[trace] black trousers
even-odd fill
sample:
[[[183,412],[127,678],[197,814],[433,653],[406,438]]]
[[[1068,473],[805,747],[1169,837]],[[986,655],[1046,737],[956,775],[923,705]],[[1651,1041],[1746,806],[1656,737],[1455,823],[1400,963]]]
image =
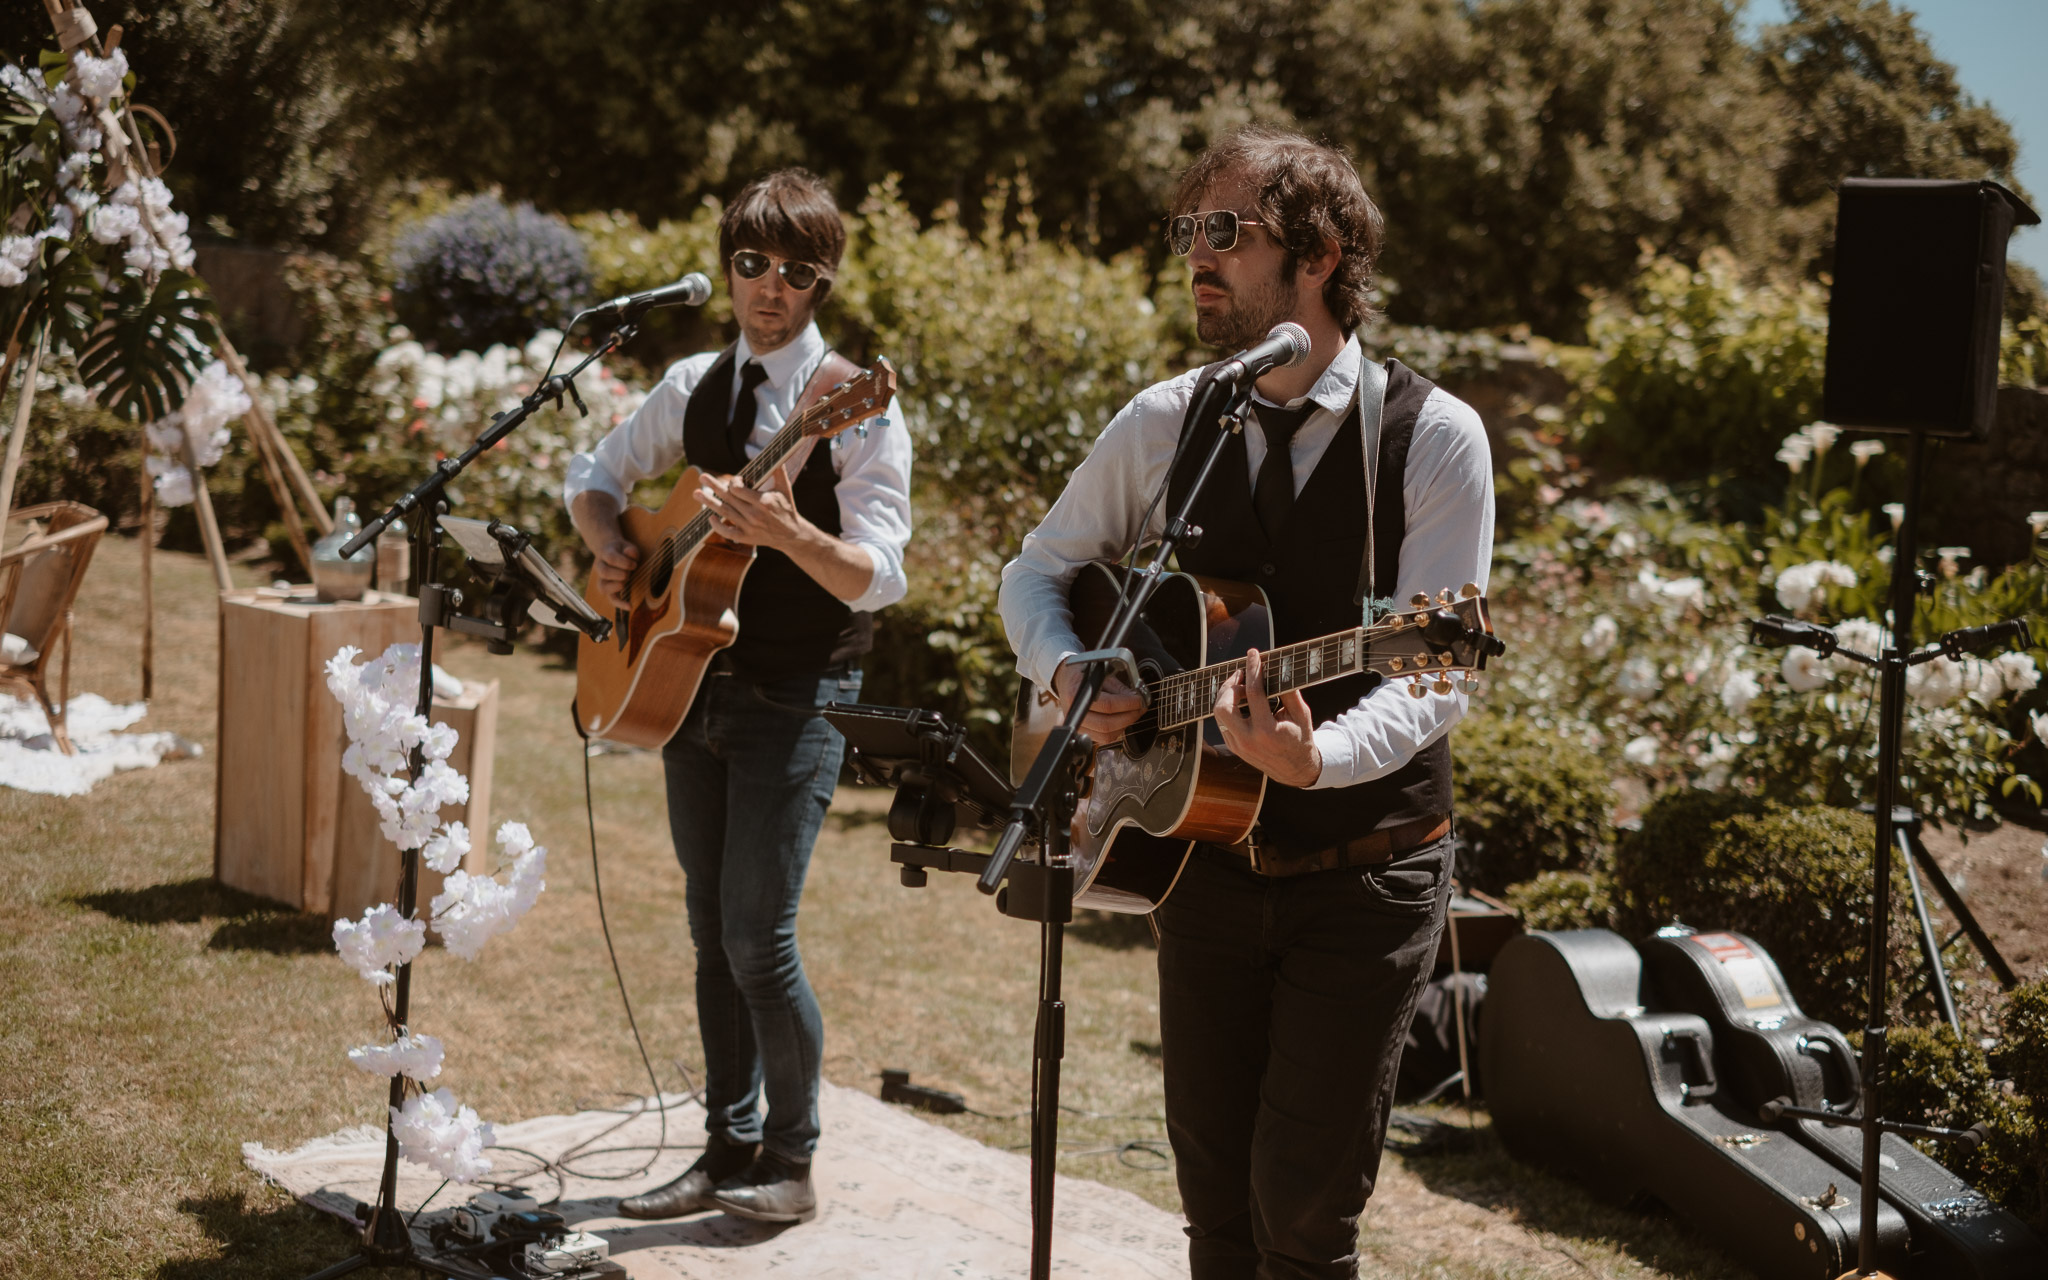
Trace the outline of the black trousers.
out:
[[[1448,838],[1382,865],[1281,878],[1262,877],[1228,852],[1199,847],[1157,917],[1166,1116],[1188,1228],[1192,1280],[1342,1279],[1357,1275],[1357,1226],[1377,1176],[1403,1036],[1434,957],[1448,902],[1451,848]]]

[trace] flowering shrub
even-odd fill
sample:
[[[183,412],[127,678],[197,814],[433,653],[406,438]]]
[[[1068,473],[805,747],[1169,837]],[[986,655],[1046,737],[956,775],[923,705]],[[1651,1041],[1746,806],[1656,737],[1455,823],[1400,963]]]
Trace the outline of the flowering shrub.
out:
[[[375,358],[369,390],[386,428],[385,447],[405,450],[422,473],[434,457],[459,452],[487,427],[495,414],[511,409],[538,384],[562,335],[544,328],[518,347],[496,345],[484,350],[440,354],[403,335]],[[560,551],[577,546],[560,498],[569,455],[588,448],[637,408],[646,395],[599,363],[579,377],[577,385],[591,415],[581,416],[572,402],[542,409],[487,455],[474,462],[453,487],[459,514],[490,515],[543,535],[543,544]]]
[[[1653,481],[1614,486],[1605,501],[1561,500],[1533,530],[1498,547],[1494,585],[1497,627],[1515,646],[1488,698],[1493,712],[1527,718],[1601,751],[1644,795],[1673,784],[1736,789],[1782,802],[1854,805],[1871,797],[1876,765],[1875,676],[1843,655],[1824,660],[1807,648],[1761,651],[1746,644],[1746,620],[1770,611],[1835,625],[1843,646],[1874,655],[1881,646],[1891,551],[1889,521],[1856,509],[1870,449],[1856,450],[1848,485],[1817,493],[1822,464],[1839,449],[1834,429],[1818,424],[1793,434],[1782,447],[1792,471],[1784,502],[1753,525],[1713,525]],[[2036,782],[2014,745],[2040,737],[2030,714],[2043,710],[2036,651],[1954,662],[1941,658],[1911,670],[1903,798],[1944,822],[1988,816],[1992,795],[2024,793],[2038,802]],[[1986,570],[1960,571],[1967,552],[1952,547],[1929,554],[1937,585],[1916,613],[1915,637],[2010,616],[2041,618],[2048,609],[2048,560],[2040,555],[1995,577]]]
[[[403,234],[393,252],[394,293],[400,317],[428,342],[449,350],[480,349],[499,343],[524,343],[540,329],[563,323],[590,294],[592,279],[581,239],[567,225],[524,204],[508,207],[494,196],[482,195],[461,202]]]
[[[378,810],[384,835],[402,850],[420,850],[423,863],[447,877],[427,914],[452,954],[473,961],[489,939],[512,929],[544,890],[546,855],[522,822],[505,822],[496,833],[509,865],[505,880],[459,869],[472,845],[464,823],[439,821],[440,807],[468,799],[468,781],[446,763],[458,737],[448,725],[430,722],[413,710],[420,677],[419,646],[395,643],[376,659],[357,665],[358,649],[343,646],[326,665],[328,689],[341,704],[349,745],[343,756],[343,770],[357,780]],[[414,1090],[401,1108],[391,1108],[392,1128],[404,1156],[459,1182],[475,1181],[493,1167],[482,1151],[493,1143],[492,1129],[444,1088],[429,1094]],[[375,987],[394,985],[393,967],[410,964],[424,949],[427,919],[406,916],[390,904],[378,904],[359,921],[337,920],[332,931],[339,956]],[[350,1048],[349,1060],[364,1071],[419,1083],[439,1076],[445,1055],[441,1040],[400,1023],[387,1005],[393,1041]],[[417,750],[424,764],[409,778],[401,776]]]

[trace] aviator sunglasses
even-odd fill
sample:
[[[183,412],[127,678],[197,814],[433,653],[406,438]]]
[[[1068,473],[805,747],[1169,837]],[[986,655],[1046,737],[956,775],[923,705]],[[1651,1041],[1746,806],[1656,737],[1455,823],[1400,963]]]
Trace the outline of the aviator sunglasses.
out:
[[[1175,216],[1170,220],[1168,238],[1171,251],[1175,256],[1185,256],[1192,251],[1195,232],[1198,224],[1210,249],[1218,254],[1233,249],[1237,244],[1240,226],[1264,226],[1262,222],[1241,218],[1232,210],[1215,210]]]
[[[784,283],[792,290],[802,292],[810,290],[824,274],[817,266],[806,262],[786,260],[779,263],[777,270]],[[754,280],[763,277],[774,262],[769,255],[753,250],[741,250],[733,254],[730,263],[732,269],[741,279]]]

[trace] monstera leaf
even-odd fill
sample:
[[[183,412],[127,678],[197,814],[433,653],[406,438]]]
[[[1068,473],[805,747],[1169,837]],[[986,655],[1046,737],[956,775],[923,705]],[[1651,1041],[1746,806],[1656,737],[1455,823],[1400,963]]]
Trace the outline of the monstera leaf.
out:
[[[16,307],[26,307],[19,331],[25,338],[47,325],[52,345],[63,345],[75,350],[83,349],[97,330],[102,319],[103,295],[101,277],[87,255],[50,245],[43,250],[46,260],[33,266],[24,284],[8,292],[4,318],[9,331],[14,331]]]
[[[213,307],[196,276],[172,269],[161,274],[151,290],[144,281],[130,277],[79,355],[79,370],[84,383],[97,387],[100,404],[135,421],[153,421],[180,407],[190,380],[211,360],[217,328]]]

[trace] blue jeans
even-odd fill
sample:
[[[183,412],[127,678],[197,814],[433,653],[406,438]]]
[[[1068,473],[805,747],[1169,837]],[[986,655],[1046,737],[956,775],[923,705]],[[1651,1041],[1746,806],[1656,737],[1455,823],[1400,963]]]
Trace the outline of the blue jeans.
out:
[[[696,954],[696,996],[706,1067],[707,1130],[739,1144],[761,1141],[767,1151],[798,1162],[810,1159],[819,1134],[817,1105],[822,1062],[822,1019],[798,951],[795,922],[812,849],[833,792],[843,756],[843,738],[816,711],[829,701],[858,701],[861,676],[855,671],[756,683],[728,673],[707,676],[687,719],[663,750],[672,841],[686,876],[686,911]],[[766,1123],[759,1112],[765,1088]]]

